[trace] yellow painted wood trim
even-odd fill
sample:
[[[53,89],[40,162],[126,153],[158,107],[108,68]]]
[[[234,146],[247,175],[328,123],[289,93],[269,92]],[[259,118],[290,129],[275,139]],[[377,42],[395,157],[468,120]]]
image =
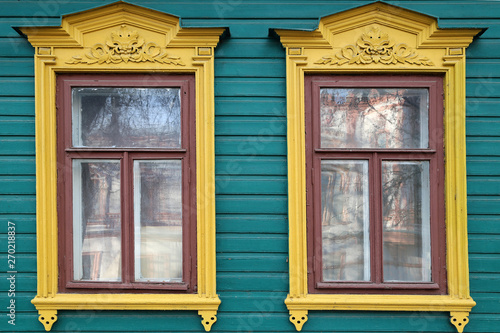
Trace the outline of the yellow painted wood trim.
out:
[[[396,311],[443,311],[460,314],[462,322],[475,304],[469,294],[467,235],[465,144],[465,49],[481,29],[439,29],[435,18],[383,3],[379,2],[321,18],[318,29],[311,31],[275,30],[286,50],[287,98],[287,125],[289,228],[289,295],[285,301],[297,330],[301,330],[304,320],[298,326],[296,321],[303,316],[307,320],[307,310],[373,310]],[[306,183],[304,105],[304,76],[308,74],[441,74],[444,78],[444,113],[446,232],[448,295],[355,295],[309,294],[307,286]],[[356,58],[356,54],[345,52],[351,46],[360,53],[365,52],[356,42],[369,31],[382,31],[394,45],[404,45],[410,53],[402,54],[395,48],[388,49],[387,54],[390,58],[384,62],[366,52],[364,59]]]
[[[472,307],[476,304],[471,298],[463,299],[454,298],[447,295],[383,295],[343,295],[309,294],[304,297],[295,298],[289,297],[284,301],[289,310],[355,310],[378,311],[450,311],[469,312]]]
[[[37,225],[37,296],[31,301],[39,311],[41,321],[48,331],[57,319],[57,310],[85,309],[118,310],[197,310],[204,319],[203,326],[209,330],[213,324],[220,301],[216,289],[215,240],[215,180],[214,135],[214,51],[224,28],[180,28],[178,17],[121,2],[78,13],[64,16],[60,27],[25,27],[20,29],[35,48],[35,107],[36,153]],[[182,73],[193,74],[195,78],[196,110],[197,224],[197,265],[198,293],[192,294],[58,294],[57,170],[56,147],[56,74],[61,73],[149,73]],[[129,58],[110,58],[114,53],[106,43],[112,36],[112,32],[121,29],[136,31],[149,47],[140,48],[129,54]],[[92,52],[96,46],[102,45],[101,52]],[[156,53],[150,53],[153,47]]]
[[[93,310],[174,310],[217,310],[221,300],[217,296],[212,298],[202,297],[196,294],[58,294],[51,298],[37,296],[32,302],[38,310],[47,310],[51,309],[64,310],[86,309]]]

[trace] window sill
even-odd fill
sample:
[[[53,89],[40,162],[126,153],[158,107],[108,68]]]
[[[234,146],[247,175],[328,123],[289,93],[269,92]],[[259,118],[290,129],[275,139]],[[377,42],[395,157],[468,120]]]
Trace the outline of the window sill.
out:
[[[302,326],[307,320],[308,310],[351,310],[374,311],[437,311],[450,312],[452,325],[453,323],[461,333],[459,327],[463,328],[468,321],[468,317],[469,313],[476,303],[470,298],[457,298],[447,295],[348,295],[338,294],[334,295],[316,294],[307,294],[301,297],[291,297],[289,294],[285,301],[290,314],[290,320],[298,331],[302,330]]]
[[[96,294],[57,294],[53,297],[43,297],[37,296],[32,301],[39,313],[39,320],[45,326],[46,331],[50,331],[52,325],[57,319],[57,310],[64,310],[156,310],[198,310],[199,315],[202,316],[202,323],[206,331],[209,331],[212,325],[216,320],[216,313],[221,301],[216,294],[214,297],[197,294]]]

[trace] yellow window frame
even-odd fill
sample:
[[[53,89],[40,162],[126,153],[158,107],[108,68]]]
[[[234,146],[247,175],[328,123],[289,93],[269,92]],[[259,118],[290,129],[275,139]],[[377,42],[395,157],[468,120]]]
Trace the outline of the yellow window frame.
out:
[[[285,302],[290,314],[290,320],[300,332],[310,310],[423,311],[441,311],[450,312],[452,324],[461,332],[468,321],[469,312],[475,304],[469,293],[469,282],[467,236],[465,128],[465,49],[482,29],[439,29],[435,18],[384,3],[378,2],[321,18],[318,29],[311,31],[274,30],[286,50],[288,171],[289,255],[289,294]],[[304,78],[305,74],[390,74],[441,74],[444,79],[445,183],[446,218],[446,260],[448,293],[444,295],[385,295],[308,294],[307,282],[306,176]],[[365,43],[370,34],[387,41],[384,55],[370,53]]]
[[[225,28],[181,28],[178,17],[121,2],[94,9],[64,16],[60,27],[22,27],[18,28],[35,48],[36,167],[37,239],[37,295],[32,301],[39,313],[39,319],[48,332],[57,319],[57,310],[197,310],[205,330],[209,331],[215,321],[220,300],[216,292],[215,229],[214,112],[214,50]],[[68,294],[58,293],[58,243],[56,133],[56,75],[60,73],[182,73],[193,74],[195,78],[196,103],[197,233],[197,274],[198,288],[196,294]],[[144,47],[128,51],[122,56],[116,57],[110,42],[118,31],[130,32],[144,41]]]

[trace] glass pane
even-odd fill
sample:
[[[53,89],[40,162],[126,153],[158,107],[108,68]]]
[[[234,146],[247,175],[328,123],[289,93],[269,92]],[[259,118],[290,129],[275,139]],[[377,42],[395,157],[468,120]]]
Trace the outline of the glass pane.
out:
[[[361,88],[344,89],[338,88],[321,88],[320,96],[321,148],[428,148],[428,90],[423,88],[407,89]]]
[[[72,88],[73,117],[72,121],[73,131],[73,146],[78,147],[106,147],[121,148],[125,147],[176,148],[181,147],[180,88],[103,88]]]
[[[182,276],[182,162],[178,160],[135,160],[134,165],[134,195],[135,253],[135,281],[159,281],[182,282]]]
[[[322,247],[323,281],[370,281],[369,211],[368,161],[362,160],[324,160],[321,164],[322,213]]]
[[[74,280],[90,281],[121,281],[121,215],[120,192],[120,160],[73,160],[73,234]]]
[[[412,161],[410,162],[382,162],[383,204],[383,271],[385,281],[402,281],[427,282],[431,281],[430,224],[430,214],[429,161]]]

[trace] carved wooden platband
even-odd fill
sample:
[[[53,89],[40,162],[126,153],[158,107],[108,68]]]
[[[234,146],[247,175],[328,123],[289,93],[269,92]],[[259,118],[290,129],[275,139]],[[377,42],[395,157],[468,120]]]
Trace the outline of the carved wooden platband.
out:
[[[176,56],[168,55],[159,45],[153,42],[145,42],[144,38],[140,37],[137,31],[128,29],[126,25],[122,25],[119,30],[111,33],[111,39],[109,39],[103,44],[99,43],[90,48],[89,53],[85,54],[85,57],[78,55],[73,56],[71,60],[67,61],[68,64],[96,64],[94,63],[103,64],[117,64],[123,62],[134,62],[138,63],[143,62],[155,62],[163,64],[167,64],[183,66],[186,65]]]
[[[388,34],[383,32],[378,27],[373,27],[369,32],[363,33],[357,41],[355,45],[348,45],[342,48],[341,51],[333,56],[325,56],[314,63],[319,64],[341,65],[346,64],[366,64],[377,63],[388,65],[400,63],[405,64],[411,64],[429,66],[434,65],[431,60],[426,57],[418,55],[414,49],[404,43],[396,43],[390,39]]]

